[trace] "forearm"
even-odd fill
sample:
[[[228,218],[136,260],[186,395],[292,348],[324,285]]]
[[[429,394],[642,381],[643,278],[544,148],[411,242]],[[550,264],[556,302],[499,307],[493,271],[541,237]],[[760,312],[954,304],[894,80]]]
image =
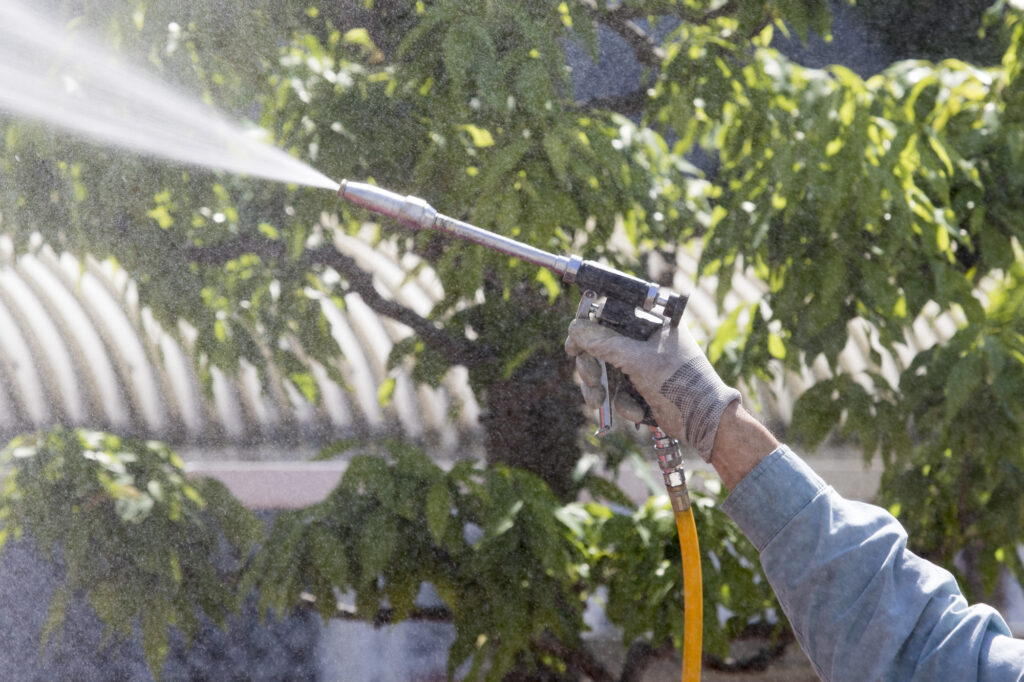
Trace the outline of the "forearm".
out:
[[[726,487],[730,491],[766,457],[779,447],[779,443],[766,427],[758,421],[743,408],[738,400],[728,406],[723,414],[716,433],[710,461]]]

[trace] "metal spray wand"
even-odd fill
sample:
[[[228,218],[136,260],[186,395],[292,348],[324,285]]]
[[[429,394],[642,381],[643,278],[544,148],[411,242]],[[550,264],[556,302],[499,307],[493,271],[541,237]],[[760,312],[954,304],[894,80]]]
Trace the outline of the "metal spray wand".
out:
[[[368,184],[342,180],[338,193],[341,198],[376,213],[394,218],[411,228],[436,230],[551,270],[565,282],[574,284],[582,290],[582,297],[577,316],[581,318],[591,318],[631,338],[645,339],[666,324],[679,325],[688,297],[663,290],[658,284],[646,281],[597,262],[584,260],[576,255],[564,256],[554,254],[441,214],[421,198],[404,196]],[[605,404],[599,412],[599,436],[609,431],[612,423],[611,396],[607,382],[607,370],[602,371],[606,393]],[[672,449],[665,434],[658,429],[648,409],[643,424],[650,425],[659,451]]]

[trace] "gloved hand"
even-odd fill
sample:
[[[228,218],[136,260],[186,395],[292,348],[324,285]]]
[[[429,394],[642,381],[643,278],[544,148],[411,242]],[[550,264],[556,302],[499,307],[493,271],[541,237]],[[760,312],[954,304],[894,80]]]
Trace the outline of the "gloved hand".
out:
[[[721,416],[729,404],[741,398],[738,391],[725,385],[685,326],[673,327],[667,325],[644,341],[631,339],[593,321],[576,318],[570,326],[565,348],[568,355],[576,357],[577,370],[581,378],[584,399],[589,407],[596,408],[605,399],[598,359],[618,368],[628,377],[650,407],[657,423],[664,432],[692,446],[705,461],[709,461]],[[623,417],[638,423],[643,417],[643,408],[624,393],[614,395],[614,407]]]

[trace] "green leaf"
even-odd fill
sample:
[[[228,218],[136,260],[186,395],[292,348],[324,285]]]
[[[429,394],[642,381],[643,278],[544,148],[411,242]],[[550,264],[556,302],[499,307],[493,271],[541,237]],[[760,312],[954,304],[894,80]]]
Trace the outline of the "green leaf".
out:
[[[533,146],[534,142],[528,139],[517,139],[489,153],[486,166],[480,176],[480,191],[486,196],[492,196],[498,193],[499,187],[511,185],[513,172]]]
[[[478,17],[466,15],[450,24],[442,44],[442,57],[448,74],[459,89],[466,87],[471,79],[476,81],[477,89],[482,96],[493,97],[493,93],[501,91],[497,84],[496,50],[485,23]]]
[[[969,350],[952,367],[945,384],[945,418],[947,422],[954,420],[960,412],[971,400],[985,379],[985,358],[983,354],[973,350]]]
[[[578,505],[567,505],[556,509],[555,514],[556,518],[571,532],[574,537],[581,538],[585,535],[585,527],[590,517],[582,507]]]
[[[224,533],[225,537],[240,556],[248,556],[254,544],[263,538],[263,525],[259,518],[239,501],[221,481],[211,478],[201,478],[194,482],[206,504],[205,510],[213,520],[217,527]]]
[[[376,48],[368,32],[365,28],[354,28],[345,32],[342,37],[342,41],[347,44],[356,45],[363,48],[368,51],[374,51]]]
[[[504,534],[510,530],[515,526],[517,517],[525,504],[524,500],[520,499],[512,500],[510,505],[490,519],[485,529],[485,540],[492,540]]]
[[[558,297],[562,292],[562,287],[561,283],[552,272],[544,268],[537,270],[536,280],[542,284],[547,294],[549,304],[553,304]]]
[[[724,353],[726,348],[740,338],[739,319],[744,310],[751,310],[751,306],[737,306],[722,322],[715,331],[715,335],[708,347],[707,354],[711,364],[717,363]]]
[[[427,495],[425,512],[427,525],[435,544],[440,544],[444,538],[451,520],[452,500],[447,482],[441,481],[431,486]]]
[[[328,577],[320,570],[319,566],[315,565],[308,572],[309,589],[312,594],[317,610],[325,624],[332,618],[337,615],[337,601],[332,583]]]
[[[598,58],[598,33],[596,23],[587,12],[583,3],[575,2],[570,2],[559,5],[567,5],[571,26],[575,35],[579,37],[592,61],[597,62]]]
[[[294,386],[298,389],[302,395],[309,403],[314,404],[317,402],[319,394],[319,387],[312,373],[305,370],[305,372],[293,372],[288,376]]]
[[[45,617],[40,636],[39,646],[41,650],[46,647],[54,633],[62,629],[66,618],[67,611],[70,601],[70,597],[66,586],[60,585],[55,591]]]
[[[813,448],[820,444],[838,424],[841,408],[833,397],[835,390],[835,383],[831,380],[825,380],[817,383],[799,397],[793,409],[793,420],[791,426],[794,432],[806,440],[807,447]]]
[[[786,355],[786,346],[782,339],[776,334],[768,334],[768,351],[771,356],[777,359],[785,359]]]
[[[393,610],[395,619],[401,621],[407,619],[416,607],[416,600],[422,584],[418,571],[408,571],[396,572],[390,576],[386,587],[388,603]]]
[[[152,601],[142,610],[141,619],[142,643],[143,653],[150,671],[158,682],[161,678],[161,669],[169,648],[169,626],[168,617],[171,610],[168,604],[162,599],[157,599]]]
[[[380,457],[369,455],[361,455],[353,458],[350,462],[342,479],[341,485],[344,489],[370,495],[384,503],[388,503],[395,498],[397,492],[395,486],[394,474],[388,466],[386,461]]]
[[[570,151],[561,136],[559,131],[555,130],[547,133],[543,138],[542,145],[555,175],[560,181],[565,182],[567,178]]]
[[[388,406],[391,402],[397,382],[396,377],[388,377],[381,382],[377,390],[377,396],[378,404],[382,407]]]
[[[469,133],[474,146],[478,148],[484,148],[492,146],[495,144],[494,138],[488,130],[472,124],[463,124],[459,129]]]
[[[398,536],[395,517],[386,509],[382,508],[373,512],[366,520],[361,528],[358,546],[358,553],[363,580],[373,580],[383,572],[393,557],[397,548]]]
[[[527,60],[521,68],[515,83],[514,90],[517,100],[523,104],[524,108],[532,112],[542,113],[555,98],[550,77],[543,63],[538,60]]]
[[[599,475],[593,474],[589,474],[583,481],[583,487],[591,493],[595,499],[602,499],[626,507],[632,506],[633,502],[623,490],[613,482],[606,479]]]
[[[345,547],[334,533],[319,523],[315,523],[310,526],[308,533],[308,540],[311,560],[316,570],[328,579],[332,585],[341,589],[346,589],[349,571]]]
[[[335,441],[321,448],[314,457],[314,461],[324,461],[337,458],[357,449],[364,444],[363,441],[357,438],[349,438]]]

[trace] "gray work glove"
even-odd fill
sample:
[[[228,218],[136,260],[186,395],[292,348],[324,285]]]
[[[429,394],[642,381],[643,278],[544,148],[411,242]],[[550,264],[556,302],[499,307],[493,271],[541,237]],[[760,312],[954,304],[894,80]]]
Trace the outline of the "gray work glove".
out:
[[[729,404],[741,398],[738,391],[725,385],[686,328],[665,326],[645,341],[631,339],[593,321],[577,319],[570,326],[565,348],[567,353],[576,358],[577,371],[581,379],[584,399],[588,406],[596,409],[604,399],[599,359],[619,369],[627,376],[650,407],[657,424],[667,434],[690,444],[706,462],[710,459],[721,415]],[[614,408],[625,418],[638,423],[643,417],[643,408],[621,391],[614,398]]]

